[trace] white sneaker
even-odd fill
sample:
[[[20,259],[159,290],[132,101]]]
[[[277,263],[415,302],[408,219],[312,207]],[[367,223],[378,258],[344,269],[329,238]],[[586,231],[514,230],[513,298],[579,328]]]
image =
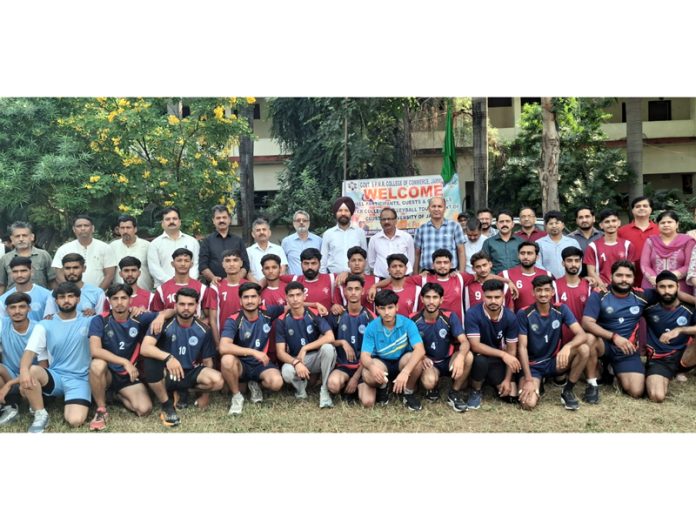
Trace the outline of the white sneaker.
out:
[[[49,416],[46,410],[42,409],[34,412],[34,420],[30,427],[28,431],[30,433],[43,433],[48,424],[49,420]]]
[[[244,398],[242,394],[239,392],[231,397],[231,405],[228,412],[229,415],[238,415],[242,413],[243,408]]]
[[[249,381],[248,386],[250,394],[250,399],[252,403],[258,403],[263,401],[263,393],[261,388],[258,382],[254,381]]]
[[[11,405],[7,405],[0,408],[0,426],[11,422],[15,420],[19,414],[18,408]]]
[[[302,380],[297,384],[296,388],[295,397],[298,399],[307,399],[307,394],[306,390],[307,384],[307,380]]]
[[[331,395],[327,388],[325,386],[321,386],[320,391],[320,408],[332,408],[334,405],[332,400]]]

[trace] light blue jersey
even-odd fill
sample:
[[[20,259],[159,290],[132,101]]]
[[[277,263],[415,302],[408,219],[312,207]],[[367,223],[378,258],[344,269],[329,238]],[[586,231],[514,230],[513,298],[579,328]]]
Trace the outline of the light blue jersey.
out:
[[[78,313],[82,313],[86,309],[92,309],[98,314],[104,311],[105,299],[106,301],[104,292],[101,288],[85,283],[80,289],[81,293],[80,297],[80,301],[77,307]],[[45,315],[55,314],[59,312],[55,299],[51,296],[47,302],[46,306]]]
[[[368,352],[373,357],[390,360],[398,360],[406,353],[413,350],[414,345],[424,342],[415,323],[402,315],[397,314],[394,328],[390,331],[386,329],[382,323],[381,317],[374,320],[367,325],[363,339],[361,351]]]
[[[39,361],[48,359],[50,369],[64,375],[87,378],[91,359],[88,334],[90,324],[92,317],[85,317],[79,312],[76,318],[69,320],[63,320],[57,315],[50,320],[43,320],[35,325],[34,330],[29,339],[26,349],[36,353]]]
[[[45,314],[46,305],[48,300],[52,300],[52,292],[49,290],[39,285],[34,284],[31,290],[27,292],[31,299],[31,309],[28,315],[28,318],[33,321],[38,321],[42,320]],[[0,297],[0,317],[4,317],[7,315],[5,301],[10,295],[16,292],[16,287],[13,287]]]
[[[29,338],[36,324],[36,322],[30,320],[28,330],[22,334],[15,330],[9,317],[3,317],[0,327],[0,341],[3,351],[2,364],[10,370],[14,376],[18,376],[21,359],[25,350]]]

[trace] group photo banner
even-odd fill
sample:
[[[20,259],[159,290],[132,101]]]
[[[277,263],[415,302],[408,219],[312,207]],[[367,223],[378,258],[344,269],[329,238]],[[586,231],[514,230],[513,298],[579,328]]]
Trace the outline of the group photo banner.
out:
[[[398,213],[397,228],[413,234],[418,227],[429,220],[428,203],[429,199],[436,196],[444,196],[447,205],[446,218],[456,220],[461,207],[458,177],[456,173],[446,185],[440,175],[411,176],[375,179],[350,180],[343,182],[342,194],[353,200],[357,206],[351,222],[363,229],[368,237],[382,230],[379,220],[381,210],[386,207],[394,208]]]

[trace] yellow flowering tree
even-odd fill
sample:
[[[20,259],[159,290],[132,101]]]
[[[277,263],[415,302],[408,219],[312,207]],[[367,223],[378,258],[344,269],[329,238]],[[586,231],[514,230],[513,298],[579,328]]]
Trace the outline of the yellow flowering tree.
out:
[[[92,203],[96,201],[116,213],[128,213],[137,216],[145,226],[157,226],[157,212],[163,207],[173,205],[181,210],[183,230],[195,231],[201,220],[208,220],[211,205],[224,202],[232,210],[235,205],[231,195],[238,182],[237,163],[229,159],[231,150],[249,130],[244,120],[237,120],[237,112],[241,107],[255,103],[253,98],[96,98],[83,101],[70,116],[61,120],[60,124],[89,147],[89,171],[76,191]]]

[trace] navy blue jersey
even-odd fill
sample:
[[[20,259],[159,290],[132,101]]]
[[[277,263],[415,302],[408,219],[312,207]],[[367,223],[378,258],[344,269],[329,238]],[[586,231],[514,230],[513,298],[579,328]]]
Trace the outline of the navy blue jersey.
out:
[[[593,292],[590,296],[584,310],[583,316],[588,316],[595,319],[597,324],[606,330],[628,339],[634,342],[639,322],[644,309],[655,300],[655,290],[632,290],[627,295],[619,296],[610,291],[606,293]]]
[[[453,312],[440,310],[435,320],[431,321],[425,320],[424,311],[412,315],[411,318],[415,323],[422,338],[423,338],[426,356],[437,363],[449,358],[453,354],[455,345],[459,344],[457,337],[465,333],[460,320],[457,314]]]
[[[286,352],[291,356],[296,357],[302,347],[317,340],[321,336],[332,329],[326,321],[312,310],[305,308],[303,316],[299,318],[294,318],[289,310],[278,318],[276,326],[276,343],[286,343]]]
[[[563,324],[569,327],[578,322],[566,304],[551,305],[549,313],[544,316],[538,309],[535,303],[518,311],[517,316],[519,327],[519,334],[527,336],[527,343],[528,357],[530,364],[555,356],[561,347],[562,329]]]
[[[662,334],[678,327],[692,326],[696,325],[696,313],[690,308],[681,304],[674,308],[667,308],[658,303],[647,307],[644,311],[644,314],[648,330],[647,341],[647,345],[651,350],[652,355],[658,357],[662,354],[670,354],[676,351],[681,352],[685,349],[690,337],[684,334],[680,334],[677,338],[673,339],[667,344],[661,343],[659,339]]]
[[[273,321],[283,314],[284,306],[278,305],[272,305],[265,309],[259,309],[257,318],[253,320],[249,320],[242,311],[237,312],[226,319],[221,337],[226,337],[232,340],[235,345],[266,353],[268,353],[269,347],[269,339]],[[244,361],[251,364],[262,364],[259,360],[252,356],[245,356]]]
[[[89,330],[89,337],[96,336],[101,338],[103,348],[114,354],[127,359],[134,365],[139,355],[141,342],[153,320],[157,317],[157,313],[151,312],[146,312],[136,317],[130,317],[124,321],[116,320],[112,314],[104,315],[99,315],[92,319]],[[127,373],[120,364],[108,363],[109,368],[113,371],[122,374]]]
[[[356,315],[352,315],[347,310],[339,316],[331,314],[326,319],[333,331],[336,340],[346,340],[354,350],[356,357],[355,361],[349,361],[342,346],[336,346],[337,355],[336,364],[346,366],[357,366],[359,363],[359,358],[362,346],[364,333],[367,325],[377,317],[369,310],[362,306],[360,312]]]
[[[478,338],[482,344],[501,350],[505,350],[505,343],[513,343],[518,341],[519,326],[516,316],[510,309],[503,307],[498,320],[492,320],[486,311],[484,304],[477,304],[466,311],[465,318],[465,326],[466,336],[470,338]]]
[[[190,326],[186,327],[179,324],[175,316],[166,323],[159,334],[153,334],[151,327],[146,334],[156,338],[158,348],[173,355],[181,363],[183,370],[189,370],[200,364],[200,360],[213,357],[215,353],[211,330],[206,324],[195,318]]]

